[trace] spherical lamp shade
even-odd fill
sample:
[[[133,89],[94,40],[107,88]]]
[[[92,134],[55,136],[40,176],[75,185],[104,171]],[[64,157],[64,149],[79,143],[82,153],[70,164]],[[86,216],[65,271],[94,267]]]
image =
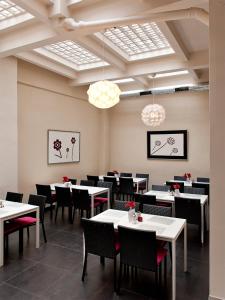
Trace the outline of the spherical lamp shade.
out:
[[[95,83],[90,85],[88,90],[87,92],[88,96],[88,100],[90,103],[98,108],[104,109],[109,108],[117,104],[120,100],[119,95],[120,97],[121,92],[118,86],[114,83],[110,81],[104,80],[106,81],[99,81]]]
[[[155,127],[160,125],[165,119],[165,110],[161,105],[155,104],[152,104],[145,106],[143,110],[142,111],[141,118],[145,125]]]

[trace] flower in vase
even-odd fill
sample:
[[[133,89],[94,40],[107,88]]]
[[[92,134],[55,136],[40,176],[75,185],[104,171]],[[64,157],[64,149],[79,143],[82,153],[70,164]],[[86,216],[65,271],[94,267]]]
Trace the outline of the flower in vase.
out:
[[[185,173],[184,176],[186,179],[186,180],[190,180],[191,178],[191,173]]]
[[[176,184],[171,185],[170,191],[171,190],[172,191],[179,190],[180,189],[180,185],[176,183]]]
[[[63,176],[63,183],[68,182],[69,182],[69,178],[67,176]]]
[[[125,204],[126,209],[127,208],[134,209],[135,207],[135,202],[133,201],[127,201]]]

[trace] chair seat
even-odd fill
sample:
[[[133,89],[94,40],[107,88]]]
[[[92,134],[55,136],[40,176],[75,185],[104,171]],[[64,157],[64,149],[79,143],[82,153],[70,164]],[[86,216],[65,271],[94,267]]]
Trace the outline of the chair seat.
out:
[[[95,200],[96,202],[100,202],[101,204],[104,203],[108,202],[108,198],[100,197],[96,197]]]
[[[119,252],[121,247],[119,242],[117,241],[115,244],[115,249],[117,253]]]
[[[164,259],[167,255],[167,250],[163,248],[159,248],[158,250],[157,248],[157,265],[159,265]]]
[[[19,224],[23,226],[27,226],[35,224],[37,220],[36,218],[28,216],[25,217],[17,218],[13,220],[13,222]]]
[[[21,225],[16,223],[5,223],[4,226],[4,235],[7,235],[16,231],[20,229],[21,227]]]
[[[157,201],[157,204],[158,206],[171,207],[171,203],[168,203]]]

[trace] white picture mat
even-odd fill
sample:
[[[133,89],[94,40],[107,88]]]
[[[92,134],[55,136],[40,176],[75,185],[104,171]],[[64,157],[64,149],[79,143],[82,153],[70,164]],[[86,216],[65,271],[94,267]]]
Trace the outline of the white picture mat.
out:
[[[184,154],[184,137],[183,133],[178,133],[176,134],[171,133],[167,134],[152,134],[151,137],[151,141],[150,150],[151,156],[157,155],[168,156],[183,156]],[[169,138],[169,143],[168,141]]]
[[[80,160],[80,132],[66,131],[48,130],[48,163],[51,164],[64,163],[79,162]],[[71,139],[75,139],[75,143],[72,143]],[[55,142],[58,140],[60,142]],[[56,149],[54,147],[55,145]]]

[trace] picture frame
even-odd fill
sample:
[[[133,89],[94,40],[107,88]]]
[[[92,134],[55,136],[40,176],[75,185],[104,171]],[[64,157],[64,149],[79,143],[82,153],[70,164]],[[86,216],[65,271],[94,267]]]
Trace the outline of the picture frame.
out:
[[[47,148],[48,154],[48,164],[74,163],[80,162],[80,132],[75,131],[71,131],[55,130],[49,129],[47,132],[47,140],[48,140],[47,144],[48,150]]]
[[[147,158],[154,159],[174,159],[178,160],[179,159],[186,160],[187,158],[187,130],[170,130],[168,131],[148,131],[147,134]]]

